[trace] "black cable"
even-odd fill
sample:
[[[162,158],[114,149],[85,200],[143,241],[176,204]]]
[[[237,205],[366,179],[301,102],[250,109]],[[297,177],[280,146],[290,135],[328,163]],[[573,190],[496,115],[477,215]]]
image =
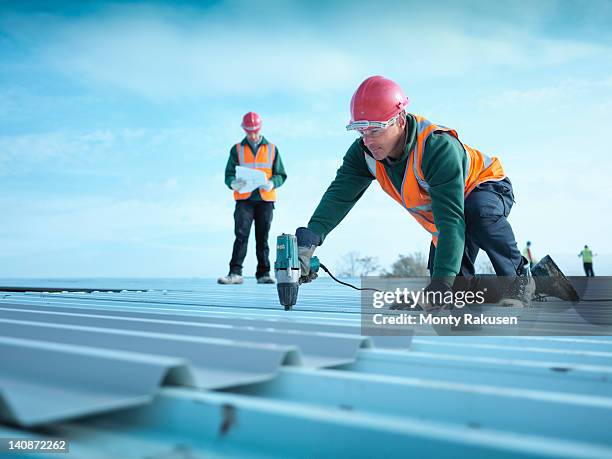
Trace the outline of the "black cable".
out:
[[[367,290],[380,292],[382,290],[380,290],[373,288],[359,288],[351,284],[341,281],[334,276],[323,264],[320,264],[320,267],[335,281],[341,284],[352,288],[356,290],[363,291]]]

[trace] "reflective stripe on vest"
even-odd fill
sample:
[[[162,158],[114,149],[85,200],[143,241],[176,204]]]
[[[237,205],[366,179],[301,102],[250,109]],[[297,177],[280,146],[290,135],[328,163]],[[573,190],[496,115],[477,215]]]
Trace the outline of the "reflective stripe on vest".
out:
[[[271,143],[263,144],[259,145],[256,153],[253,153],[249,145],[245,145],[238,143],[235,147],[237,152],[238,162],[240,166],[261,170],[265,173],[268,180],[273,176],[273,166],[276,152],[275,145]],[[259,188],[260,197],[265,201],[276,201],[276,190],[267,191]],[[242,193],[234,192],[234,200],[241,200],[247,199],[251,196],[252,192]]]
[[[409,211],[412,216],[432,235],[435,245],[439,234],[434,222],[429,192],[430,188],[424,177],[422,170],[422,160],[427,140],[433,132],[445,132],[459,140],[457,133],[452,129],[434,124],[420,116],[414,115],[417,123],[415,148],[410,152],[400,190],[397,190],[389,178],[383,164],[364,152],[365,159],[369,170],[373,176],[390,196]],[[461,143],[466,157],[466,168],[464,172],[464,198],[477,186],[482,182],[503,180],[505,175],[498,158],[490,157],[465,144]]]
[[[376,163],[377,161],[371,156],[366,153],[364,153],[367,166],[370,172],[373,176],[375,179],[376,177]]]
[[[267,145],[269,150],[267,155],[268,161],[264,162],[247,162],[245,159],[245,151],[244,147],[240,142],[236,146],[238,153],[239,165],[246,167],[258,169],[272,169],[274,160],[275,153],[275,149],[274,144],[268,143]],[[254,155],[256,160],[259,153],[260,148],[264,145],[260,145],[258,148],[257,154]],[[249,148],[250,151],[250,145]]]

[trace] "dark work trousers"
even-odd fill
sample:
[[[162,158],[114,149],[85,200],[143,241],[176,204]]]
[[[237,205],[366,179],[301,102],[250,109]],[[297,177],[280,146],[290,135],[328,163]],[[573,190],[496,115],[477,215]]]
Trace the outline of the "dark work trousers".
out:
[[[584,270],[587,277],[595,277],[594,275],[593,266],[592,262],[587,262],[583,263]]]
[[[235,239],[232,256],[230,263],[230,273],[242,275],[243,262],[247,252],[248,241],[253,221],[255,222],[255,231],[257,264],[256,277],[258,278],[269,274],[270,270],[268,236],[273,216],[274,202],[247,200],[238,200],[236,204],[234,215],[235,225]]]
[[[493,181],[480,184],[469,194],[464,203],[464,214],[466,226],[465,245],[459,276],[472,278],[470,284],[472,289],[478,290],[486,285],[492,296],[491,300],[495,301],[497,296],[501,293],[498,288],[494,288],[495,280],[490,276],[476,276],[474,263],[480,249],[484,250],[490,259],[497,276],[504,276],[512,279],[519,273],[523,262],[511,227],[507,219],[514,202],[513,190],[509,178],[499,181]],[[432,274],[436,248],[431,243],[428,264],[428,269]]]

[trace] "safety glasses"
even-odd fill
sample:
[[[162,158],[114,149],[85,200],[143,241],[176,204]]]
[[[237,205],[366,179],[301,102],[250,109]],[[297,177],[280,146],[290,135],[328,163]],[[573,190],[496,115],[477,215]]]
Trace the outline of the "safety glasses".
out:
[[[367,136],[372,137],[376,137],[382,135],[388,127],[394,124],[397,120],[399,116],[396,116],[385,122],[375,121],[371,121],[363,120],[355,121],[346,126],[346,130],[352,130],[356,131],[359,135],[363,137]]]

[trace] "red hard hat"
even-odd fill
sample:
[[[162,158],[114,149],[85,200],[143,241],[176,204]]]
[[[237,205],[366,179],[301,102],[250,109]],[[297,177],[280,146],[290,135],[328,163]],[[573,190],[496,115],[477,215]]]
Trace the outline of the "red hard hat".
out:
[[[398,114],[409,104],[409,100],[399,85],[393,81],[380,76],[372,76],[363,81],[357,89],[352,97],[350,105],[351,115],[351,123],[358,121],[371,121],[386,122]]]
[[[249,112],[244,115],[242,122],[242,127],[245,131],[250,132],[259,131],[262,125],[262,121],[260,116],[254,112]]]

